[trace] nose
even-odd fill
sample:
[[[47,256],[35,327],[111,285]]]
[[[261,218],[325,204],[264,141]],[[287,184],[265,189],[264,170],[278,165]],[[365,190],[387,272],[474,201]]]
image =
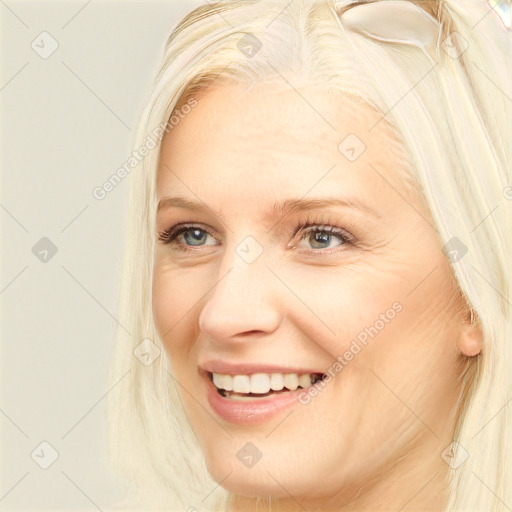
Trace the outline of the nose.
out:
[[[265,264],[263,253],[255,262],[247,263],[236,254],[230,260],[229,265],[222,265],[212,290],[207,295],[206,302],[199,316],[199,329],[212,341],[218,343],[230,343],[242,341],[250,333],[270,334],[279,328],[282,318],[279,306],[278,288],[279,282]]]

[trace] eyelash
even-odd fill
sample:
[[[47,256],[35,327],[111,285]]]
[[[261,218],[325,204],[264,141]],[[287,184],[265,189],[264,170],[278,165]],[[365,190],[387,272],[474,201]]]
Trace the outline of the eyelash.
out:
[[[297,224],[293,231],[294,239],[298,233],[304,231],[299,242],[316,233],[323,232],[333,235],[340,239],[342,243],[335,248],[323,250],[307,249],[302,249],[302,251],[308,253],[321,254],[337,252],[336,248],[345,245],[354,245],[356,240],[350,233],[343,229],[329,224],[329,219],[325,222],[308,217],[305,221]],[[158,240],[165,245],[174,245],[178,246],[178,250],[185,252],[195,252],[194,246],[183,246],[187,248],[181,248],[176,242],[177,237],[183,233],[193,229],[197,229],[204,232],[213,237],[215,237],[211,231],[203,228],[196,224],[181,223],[171,227],[158,235]],[[296,244],[291,247],[294,248]]]

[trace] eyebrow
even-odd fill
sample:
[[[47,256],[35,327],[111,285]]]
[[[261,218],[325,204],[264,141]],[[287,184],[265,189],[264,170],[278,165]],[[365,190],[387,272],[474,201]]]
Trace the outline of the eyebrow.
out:
[[[281,202],[274,202],[264,217],[267,219],[273,219],[277,217],[282,217],[299,212],[325,208],[332,208],[334,207],[354,209],[378,218],[382,218],[381,214],[356,198],[313,198],[309,199],[297,198],[288,199]],[[201,212],[205,213],[212,212],[222,221],[224,220],[219,212],[215,212],[204,203],[180,196],[173,197],[165,197],[160,200],[158,204],[157,212],[172,208],[178,208]]]

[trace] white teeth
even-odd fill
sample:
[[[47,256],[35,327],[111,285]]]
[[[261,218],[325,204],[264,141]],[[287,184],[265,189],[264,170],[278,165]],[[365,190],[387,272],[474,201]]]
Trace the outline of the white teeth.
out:
[[[233,388],[232,380],[233,380],[232,376],[227,374],[213,374],[213,382],[217,388],[231,391]]]
[[[298,385],[303,388],[307,388],[310,387],[311,383],[311,376],[308,374],[304,374],[299,377],[299,381]]]
[[[229,391],[233,390],[233,377],[230,375],[225,374],[223,377],[224,377],[223,382],[223,386],[222,388]]]
[[[213,373],[213,381],[214,385],[218,388],[224,389],[223,384],[224,379],[225,375]]]
[[[234,375],[232,381],[233,391],[239,393],[251,393],[251,386],[250,377],[247,375]]]
[[[219,389],[244,394],[252,393],[255,394],[266,394],[271,391],[280,391],[284,388],[293,391],[299,387],[304,388],[310,387],[313,379],[312,374],[301,374],[300,376],[296,373],[286,373],[288,374],[276,373],[269,374],[261,373],[257,373],[249,375],[234,375],[213,373],[212,378],[214,385]]]
[[[270,377],[270,385],[271,389],[275,391],[279,391],[283,389],[284,385],[283,380],[283,374],[277,373],[273,373]]]
[[[262,373],[252,374],[250,378],[250,383],[251,393],[268,393],[270,390],[270,379],[268,375]]]
[[[285,387],[290,390],[296,390],[299,384],[299,379],[297,374],[285,374],[284,377],[284,387]]]

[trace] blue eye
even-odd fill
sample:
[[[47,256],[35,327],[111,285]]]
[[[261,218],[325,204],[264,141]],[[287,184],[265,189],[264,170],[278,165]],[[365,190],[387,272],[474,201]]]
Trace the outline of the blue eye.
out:
[[[204,245],[209,234],[202,229],[192,228],[181,232],[186,243],[193,246],[197,246]]]
[[[304,231],[300,238],[301,241],[306,240],[310,241],[312,249],[329,249],[341,245],[349,244],[351,240],[349,236],[342,229],[327,225],[304,225],[299,228]],[[330,246],[334,239],[338,239],[340,242],[331,247]],[[328,247],[324,247],[326,243]]]
[[[194,225],[178,225],[170,228],[159,235],[159,240],[165,244],[180,245],[177,239],[182,234],[185,241],[185,245],[189,247],[200,247],[204,245],[216,245],[214,244],[206,244],[207,236],[214,237],[209,232]]]
[[[300,239],[310,241],[312,249],[329,249],[332,242],[337,238],[340,242],[334,245],[334,247],[347,243],[350,241],[339,228],[335,228],[331,226],[314,226],[305,231],[302,235]],[[327,244],[327,247],[324,245]]]
[[[308,252],[326,252],[319,250],[332,249],[338,246],[353,244],[355,239],[347,232],[340,228],[329,225],[322,225],[311,223],[299,224],[294,231],[294,237],[300,232],[299,242],[308,241],[311,245],[308,247],[301,247],[297,244],[298,247]],[[177,250],[187,251],[194,247],[201,247],[207,245],[218,245],[214,236],[207,230],[192,224],[179,224],[170,228],[159,235],[158,240],[167,245],[171,245],[177,248]],[[214,242],[208,243],[209,238]],[[337,239],[339,243],[335,243]],[[335,245],[331,245],[334,241]]]

